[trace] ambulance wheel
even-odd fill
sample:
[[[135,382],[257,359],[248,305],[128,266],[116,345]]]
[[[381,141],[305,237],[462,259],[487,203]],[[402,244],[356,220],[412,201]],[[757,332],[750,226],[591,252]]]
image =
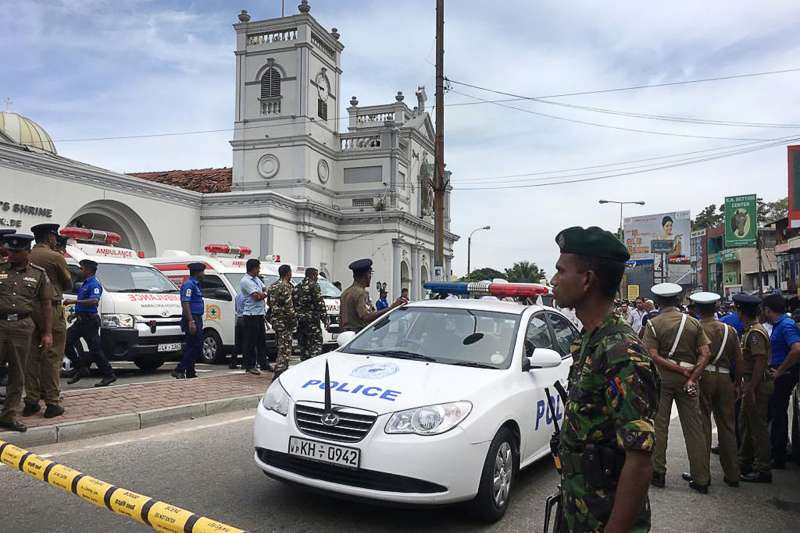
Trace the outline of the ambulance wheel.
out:
[[[218,334],[209,328],[204,331],[202,352],[197,362],[209,364],[220,362],[224,357],[224,353],[221,340]]]
[[[141,357],[134,359],[134,364],[140,369],[146,372],[150,372],[154,371],[159,368],[164,364],[163,360],[159,358],[147,357]]]
[[[478,493],[473,502],[473,511],[478,518],[488,523],[493,523],[502,518],[508,507],[519,466],[518,443],[512,431],[506,427],[502,427],[495,436],[490,446],[483,468]]]

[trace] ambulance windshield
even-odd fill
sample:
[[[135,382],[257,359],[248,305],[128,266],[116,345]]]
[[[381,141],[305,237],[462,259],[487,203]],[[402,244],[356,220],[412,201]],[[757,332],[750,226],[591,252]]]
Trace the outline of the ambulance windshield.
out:
[[[152,267],[136,265],[103,263],[98,265],[97,277],[105,291],[127,293],[133,292],[142,293],[179,293],[178,289],[158,270]]]

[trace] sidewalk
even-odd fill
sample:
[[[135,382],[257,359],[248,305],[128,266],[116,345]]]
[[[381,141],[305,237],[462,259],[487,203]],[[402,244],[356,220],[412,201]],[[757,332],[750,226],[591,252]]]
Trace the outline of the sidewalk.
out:
[[[64,391],[62,405],[65,410],[65,415],[51,419],[43,418],[42,411],[30,417],[19,418],[29,427],[26,433],[0,432],[0,439],[22,446],[36,446],[118,432],[127,431],[224,412],[255,407],[272,379],[272,373],[265,373],[259,376],[242,373],[185,380],[173,380],[148,383],[123,384],[109,387]]]

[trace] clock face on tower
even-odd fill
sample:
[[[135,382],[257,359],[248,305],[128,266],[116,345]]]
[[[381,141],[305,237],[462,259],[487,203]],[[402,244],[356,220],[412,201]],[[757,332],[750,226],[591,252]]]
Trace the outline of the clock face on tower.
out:
[[[327,102],[329,91],[329,85],[326,77],[321,71],[316,77],[315,81],[317,86],[317,91],[320,99]]]

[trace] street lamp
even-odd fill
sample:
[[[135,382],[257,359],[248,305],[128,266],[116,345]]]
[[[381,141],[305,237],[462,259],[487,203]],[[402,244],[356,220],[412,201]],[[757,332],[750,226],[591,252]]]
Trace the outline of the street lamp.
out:
[[[599,204],[607,204],[611,203],[614,204],[618,204],[620,208],[620,212],[619,227],[621,233],[620,240],[624,242],[623,221],[623,206],[627,204],[645,205],[645,201],[626,201],[604,200],[599,200]]]
[[[467,267],[467,271],[466,275],[469,276],[471,269],[470,270],[471,262],[471,241],[473,234],[478,231],[485,230],[489,230],[492,228],[488,225],[478,228],[477,228],[470,233],[468,239],[468,246]]]

